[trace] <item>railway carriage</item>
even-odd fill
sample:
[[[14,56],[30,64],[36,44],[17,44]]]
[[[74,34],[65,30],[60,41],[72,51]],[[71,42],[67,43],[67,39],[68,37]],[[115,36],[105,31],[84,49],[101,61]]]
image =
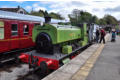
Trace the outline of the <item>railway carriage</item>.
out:
[[[32,41],[32,30],[35,24],[41,23],[39,22],[41,21],[40,18],[38,20],[36,17],[27,15],[19,14],[11,12],[1,11],[0,12],[0,53],[2,53],[17,49],[19,49],[31,47],[35,45]],[[31,16],[33,19],[35,20],[31,20]]]

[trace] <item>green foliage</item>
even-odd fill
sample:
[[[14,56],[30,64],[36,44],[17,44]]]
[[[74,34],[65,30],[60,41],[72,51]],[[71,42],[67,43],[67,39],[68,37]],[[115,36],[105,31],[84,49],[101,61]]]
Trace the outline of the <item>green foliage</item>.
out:
[[[85,12],[81,11],[80,14],[79,22],[85,23],[84,22],[88,23],[92,23],[92,14],[88,13],[90,12]]]
[[[103,19],[99,19],[99,25],[106,25],[107,24],[105,20],[102,18]]]
[[[47,11],[46,11],[43,13],[45,17],[50,15],[48,13]]]
[[[84,11],[81,11],[76,9],[74,10],[73,10],[72,14],[69,14],[69,17],[72,25],[77,25],[81,23],[94,23],[98,24],[99,22],[98,18],[96,17],[98,16],[92,16],[92,14],[88,12]]]
[[[97,16],[93,15],[95,16],[92,16],[92,23],[94,23],[99,24],[99,20]]]
[[[28,15],[40,16],[40,17],[44,17],[43,13],[42,12],[38,12],[34,11],[32,12]]]
[[[105,15],[103,18],[107,24],[118,24],[118,22],[115,17],[114,17],[110,15]]]
[[[95,14],[94,16],[90,13],[85,11],[81,11],[77,9],[74,9],[71,14],[68,15],[70,19],[70,21],[72,25],[78,25],[78,24],[86,22],[87,23],[94,23],[100,25],[107,25],[114,24],[118,24],[118,22],[115,17],[114,17],[110,15],[105,15],[103,18],[99,19]]]
[[[76,18],[72,18],[69,14],[70,21],[72,26],[73,24],[74,26],[78,24],[77,19]]]
[[[52,12],[48,15],[52,17],[52,18],[59,19],[63,20],[65,18],[61,17],[62,16],[56,13]]]
[[[60,22],[57,24],[62,25],[70,25],[71,23],[70,22],[66,23]]]
[[[38,11],[34,11],[32,10],[29,15],[40,16],[40,17],[49,16],[55,19],[58,19],[63,20],[65,18],[61,17],[61,15],[53,12],[49,13],[46,11],[40,10],[37,12]]]
[[[70,19],[70,23],[75,26],[76,26],[81,23],[94,23],[100,25],[107,25],[114,24],[118,24],[118,22],[115,17],[114,17],[110,15],[105,15],[103,18],[99,19],[96,15],[92,15],[91,13],[85,11],[81,11],[77,9],[74,9],[71,14],[68,15],[68,16]],[[55,19],[58,19],[63,20],[64,18],[59,14],[53,12],[49,13],[46,11],[40,10],[37,12],[38,11],[33,11],[33,10],[29,13],[27,14],[31,15],[40,16],[40,17],[49,16]]]

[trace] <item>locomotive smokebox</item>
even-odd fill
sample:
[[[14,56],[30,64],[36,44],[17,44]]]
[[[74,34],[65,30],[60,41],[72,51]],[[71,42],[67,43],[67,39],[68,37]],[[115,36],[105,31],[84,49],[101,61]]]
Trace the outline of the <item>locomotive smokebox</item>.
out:
[[[51,18],[52,17],[48,16],[43,17],[45,18],[45,23],[50,23],[51,22]]]

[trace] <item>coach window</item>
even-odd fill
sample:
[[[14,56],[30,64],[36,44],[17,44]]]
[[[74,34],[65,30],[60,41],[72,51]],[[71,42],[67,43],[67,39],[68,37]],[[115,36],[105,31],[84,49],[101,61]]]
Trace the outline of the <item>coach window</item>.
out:
[[[28,35],[29,33],[29,25],[24,25],[23,30],[24,35]]]
[[[12,36],[17,36],[18,34],[18,28],[17,24],[12,24],[11,26]]]
[[[4,39],[4,22],[0,21],[0,39]]]

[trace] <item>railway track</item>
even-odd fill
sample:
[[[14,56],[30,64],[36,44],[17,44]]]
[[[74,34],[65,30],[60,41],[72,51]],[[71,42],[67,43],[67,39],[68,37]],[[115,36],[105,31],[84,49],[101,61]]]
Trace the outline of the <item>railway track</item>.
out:
[[[13,62],[16,61],[16,57],[18,57],[20,53],[30,51],[34,49],[34,47],[29,47],[31,48],[27,48],[15,50],[7,52],[1,53],[0,56],[0,68],[7,64],[9,64],[9,62]]]
[[[17,63],[14,61],[8,61],[4,63],[4,66],[3,64],[1,68],[0,66],[0,80],[40,80],[46,76],[43,76],[39,74],[39,77],[38,75],[33,69],[29,69],[29,65],[24,63]],[[49,72],[48,74],[52,72],[53,71]]]

